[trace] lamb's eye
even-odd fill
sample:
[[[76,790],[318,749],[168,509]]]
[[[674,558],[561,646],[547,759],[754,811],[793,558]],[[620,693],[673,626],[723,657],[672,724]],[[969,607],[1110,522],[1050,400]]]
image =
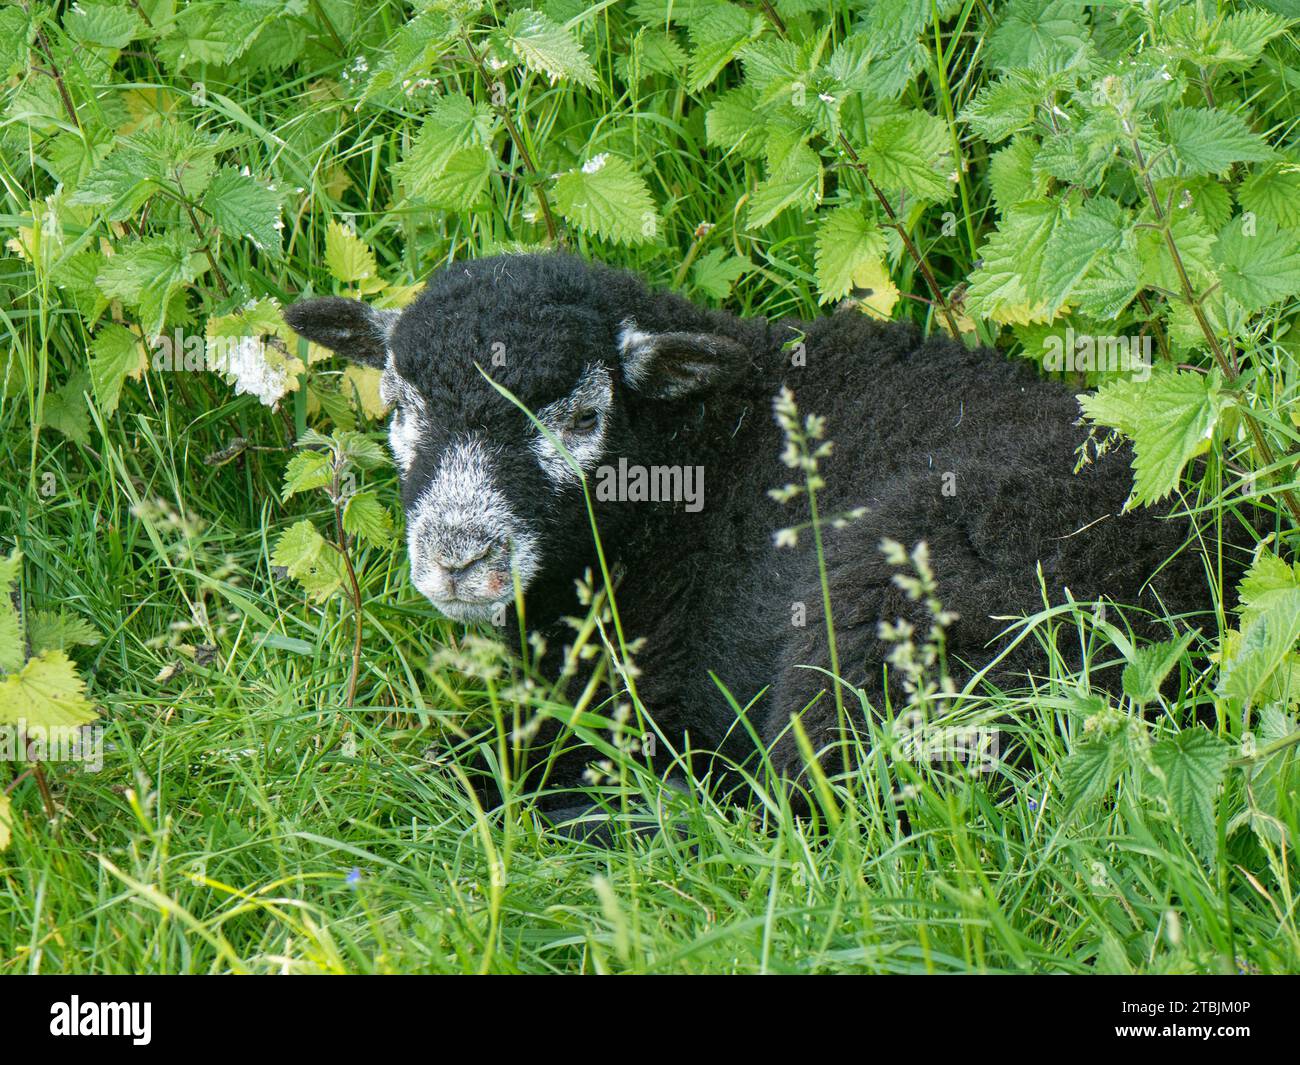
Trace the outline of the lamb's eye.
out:
[[[597,410],[592,409],[584,409],[575,413],[569,427],[572,432],[587,433],[593,431],[597,426],[599,418]]]

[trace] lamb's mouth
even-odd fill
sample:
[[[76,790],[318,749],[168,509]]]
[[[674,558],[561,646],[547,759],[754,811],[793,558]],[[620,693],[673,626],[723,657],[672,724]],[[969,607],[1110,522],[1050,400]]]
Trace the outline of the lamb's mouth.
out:
[[[430,598],[430,602],[446,617],[462,622],[500,621],[502,611],[513,601],[513,596],[494,598]]]

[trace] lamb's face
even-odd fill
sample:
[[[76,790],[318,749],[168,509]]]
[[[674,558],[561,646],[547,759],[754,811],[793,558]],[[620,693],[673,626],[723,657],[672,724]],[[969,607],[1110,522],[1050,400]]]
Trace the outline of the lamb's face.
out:
[[[285,315],[296,332],[383,370],[380,393],[392,407],[389,441],[401,479],[412,580],[443,614],[463,621],[502,620],[517,586],[525,592],[545,571],[576,578],[593,544],[581,490],[582,478],[611,457],[642,453],[645,419],[636,415],[644,400],[674,400],[692,394],[717,377],[722,361],[736,359],[738,344],[722,336],[644,331],[609,289],[620,284],[646,296],[636,279],[591,267],[566,255],[504,257],[451,266],[435,277],[416,302],[401,312],[377,312],[356,301],[321,298],[289,307]]]
[[[424,339],[417,333],[408,346],[396,341],[381,382],[382,396],[393,406],[388,437],[402,483],[411,574],[415,586],[444,614],[462,621],[501,619],[503,607],[515,599],[515,581],[525,591],[547,563],[563,552],[563,537],[583,535],[566,517],[580,501],[580,471],[590,472],[604,456],[615,426],[623,421],[616,398],[616,368],[596,360],[567,366],[568,374],[544,381],[522,379],[499,366],[495,375],[486,360],[471,360],[453,382],[419,372]],[[492,385],[489,377],[511,392],[527,410],[522,410]]]

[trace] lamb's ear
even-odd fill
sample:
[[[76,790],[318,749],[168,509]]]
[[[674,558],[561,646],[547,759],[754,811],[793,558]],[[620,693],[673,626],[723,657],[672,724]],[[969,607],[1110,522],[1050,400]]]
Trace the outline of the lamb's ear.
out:
[[[337,297],[323,297],[300,301],[285,308],[283,314],[286,321],[295,332],[352,360],[368,365],[383,368],[387,358],[387,338],[400,313],[396,311],[377,311],[361,301]]]
[[[730,376],[745,365],[747,355],[744,347],[735,340],[719,334],[684,332],[644,332],[630,320],[623,323],[619,337],[619,344],[624,378],[632,388],[645,395],[659,399],[676,399],[702,391]]]

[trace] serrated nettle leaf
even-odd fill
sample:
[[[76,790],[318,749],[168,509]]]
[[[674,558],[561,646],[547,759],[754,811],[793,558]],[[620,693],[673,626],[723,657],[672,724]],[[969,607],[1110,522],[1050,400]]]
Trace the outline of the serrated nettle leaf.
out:
[[[345,285],[360,284],[378,276],[378,267],[370,247],[351,229],[336,221],[332,221],[327,225],[325,260],[327,268],[334,278]]]
[[[1243,211],[1253,214],[1257,221],[1270,222],[1282,229],[1300,230],[1300,164],[1285,162],[1257,168],[1239,185],[1236,191],[1236,198]]]
[[[83,45],[113,49],[121,49],[139,34],[144,25],[138,14],[128,6],[89,2],[89,0],[79,0],[63,18],[63,28],[76,40]]]
[[[1219,233],[1214,252],[1223,291],[1249,313],[1300,294],[1300,247],[1294,234],[1280,230],[1271,222],[1239,216],[1227,224]]]
[[[1180,209],[1166,219],[1182,264],[1197,294],[1206,291],[1218,280],[1213,249],[1217,238],[1200,214],[1186,209]],[[1164,232],[1160,228],[1152,226],[1153,220],[1148,212],[1138,219],[1144,226],[1137,231],[1137,249],[1145,285],[1159,287],[1167,291],[1182,294],[1181,278]]]
[[[1129,212],[1114,200],[1099,196],[1086,201],[1069,217],[1061,221],[1052,231],[1045,246],[1037,290],[1028,292],[1031,303],[1041,300],[1046,303],[1048,316],[1053,316],[1070,298],[1077,284],[1084,279],[1098,259],[1109,253],[1116,253],[1134,244],[1134,233]]]
[[[997,81],[980,89],[961,115],[979,137],[991,143],[997,143],[1015,134],[1034,129],[1038,109],[1043,103],[1043,93],[1039,85],[1021,71],[1010,71]]]
[[[1185,176],[1216,175],[1226,172],[1234,163],[1270,161],[1276,154],[1261,137],[1251,131],[1240,115],[1225,110],[1206,108],[1182,108],[1170,113],[1166,123],[1166,135],[1171,152],[1152,163],[1153,177],[1160,178],[1173,174]]]
[[[21,7],[14,5],[0,10],[0,81],[6,81],[13,75],[26,68],[28,61],[30,43],[34,37],[36,28],[27,11]]]
[[[1089,26],[1084,14],[1084,4],[1078,0],[1012,0],[1003,10],[1002,18],[987,43],[990,61],[997,67],[1026,67],[1046,58],[1057,56],[1074,56],[1086,49],[1089,39]]]
[[[658,234],[658,218],[647,184],[624,159],[602,152],[581,166],[560,175],[555,181],[554,198],[557,209],[568,222],[583,231],[615,243],[638,244],[653,241]]]
[[[230,237],[248,239],[260,250],[278,257],[281,251],[280,195],[271,187],[234,167],[224,167],[213,179],[203,196],[202,207],[221,231]]]
[[[583,48],[569,32],[541,11],[524,9],[513,12],[503,25],[503,35],[509,46],[528,68],[549,78],[553,83],[562,80],[569,80],[591,87],[597,84],[596,73]]]
[[[1024,324],[1047,319],[1047,291],[1041,280],[1047,246],[1053,234],[1066,216],[1068,206],[1065,201],[1038,200],[1022,202],[1007,214],[980,250],[980,264],[971,275],[965,303],[969,311],[1005,324]]]
[[[387,546],[393,540],[393,522],[391,514],[372,491],[359,491],[350,496],[344,509],[343,522],[345,532],[380,546]]]
[[[333,446],[342,457],[363,469],[375,469],[388,463],[388,457],[383,447],[372,438],[360,432],[345,430],[339,430],[332,434]]]
[[[480,200],[487,187],[495,166],[495,157],[486,147],[472,146],[455,152],[448,158],[443,169],[437,173],[426,173],[419,182],[409,187],[412,193],[436,207],[450,211],[467,211]]]
[[[1227,769],[1229,754],[1226,743],[1202,727],[1194,726],[1156,744],[1151,751],[1152,761],[1162,780],[1171,813],[1175,821],[1204,857],[1211,855],[1215,848],[1215,827],[1214,806]]]
[[[712,299],[721,301],[726,298],[739,278],[754,268],[749,256],[729,254],[724,249],[714,248],[699,257],[691,270],[691,285],[695,290]]]
[[[1123,670],[1122,683],[1124,692],[1140,706],[1144,706],[1158,697],[1161,685],[1176,665],[1196,635],[1196,631],[1189,631],[1182,636],[1171,640],[1147,645],[1136,650]]]
[[[1292,593],[1300,592],[1300,568],[1265,550],[1255,559],[1238,585],[1238,609],[1243,625],[1248,625],[1261,613],[1276,604],[1282,602]]]
[[[154,337],[162,333],[169,301],[173,295],[195,280],[208,269],[207,259],[197,249],[193,239],[188,233],[177,230],[162,236],[145,238],[122,247],[117,254],[105,261],[95,281],[104,294],[137,309],[142,331],[146,337]]]
[[[1223,15],[1216,12],[1211,16],[1201,4],[1186,4],[1163,13],[1160,22],[1160,51],[1170,57],[1188,62],[1198,69],[1221,67],[1225,69],[1247,69],[1258,60],[1268,42],[1283,33],[1288,25],[1288,19],[1276,13],[1257,10],[1244,10]]]
[[[20,668],[26,657],[25,640],[15,598],[15,589],[21,573],[21,552],[16,548],[7,556],[0,556],[0,673],[8,673]]]
[[[411,196],[427,196],[428,184],[447,173],[451,160],[460,152],[475,147],[486,148],[490,143],[499,122],[486,105],[475,103],[462,94],[452,93],[438,98],[415,139],[395,169],[395,176]]]
[[[1081,811],[1097,801],[1113,785],[1122,760],[1125,740],[1122,732],[1098,736],[1075,745],[1063,766],[1064,801],[1067,809],[1072,812]]]
[[[99,714],[86,696],[85,684],[71,659],[62,651],[48,650],[29,659],[18,670],[0,678],[0,723],[9,725],[23,723],[28,728],[58,729],[74,727],[92,722]]]
[[[331,455],[325,451],[303,450],[294,454],[286,465],[282,493],[282,500],[286,500],[298,493],[330,485],[333,479],[334,471]]]
[[[1300,589],[1293,589],[1271,591],[1266,601],[1252,605],[1249,622],[1245,623],[1238,643],[1222,664],[1218,688],[1220,695],[1239,701],[1244,708],[1254,706],[1269,695],[1272,679],[1288,664],[1300,635]]]
[[[868,218],[856,207],[837,207],[825,215],[817,230],[816,265],[820,303],[835,301],[847,296],[854,288],[858,274],[877,265],[886,253],[886,241],[877,224]]]
[[[999,211],[1004,214],[1018,203],[1029,200],[1041,200],[1046,195],[1051,181],[1046,175],[1033,172],[1032,163],[1038,149],[1038,142],[1030,136],[1017,136],[1004,148],[995,153],[990,160],[987,173],[991,193]]]
[[[697,92],[709,86],[745,43],[761,34],[766,25],[761,14],[749,12],[735,4],[719,0],[689,19],[687,28],[693,47],[689,67],[688,91]]]
[[[779,214],[790,207],[811,208],[819,204],[822,196],[823,169],[820,156],[805,144],[796,144],[775,160],[768,163],[768,176],[757,185],[748,205],[747,226],[752,229],[768,224]]]
[[[758,109],[756,92],[748,86],[743,85],[717,96],[706,114],[705,125],[708,143],[747,158],[759,158],[763,155],[766,136],[766,117]]]
[[[303,520],[290,527],[278,540],[271,559],[273,565],[284,568],[289,576],[297,580],[312,599],[323,600],[341,586],[343,578],[342,562],[338,552],[326,542],[309,520]]]
[[[90,418],[85,396],[92,387],[89,370],[82,370],[73,374],[64,385],[54,392],[45,394],[41,426],[55,429],[72,440],[84,446],[90,443]]]
[[[875,184],[889,189],[904,190],[913,198],[932,201],[945,200],[952,194],[956,180],[950,135],[945,121],[937,116],[915,111],[878,123],[871,131],[869,142],[859,154]]]
[[[1147,380],[1131,380],[1106,383],[1095,393],[1078,396],[1083,412],[1093,423],[1118,429],[1133,440],[1135,483],[1129,506],[1148,505],[1164,498],[1176,488],[1186,463],[1208,450],[1221,415],[1234,401],[1223,392],[1218,375],[1171,370],[1163,367],[1155,370]]]
[[[111,417],[117,408],[122,387],[128,376],[138,381],[149,364],[148,354],[136,335],[121,325],[113,323],[101,329],[92,343],[92,355],[89,366],[95,399],[104,417]]]
[[[56,611],[28,611],[26,619],[27,637],[34,655],[49,650],[64,651],[76,646],[93,646],[101,642],[101,634],[88,622],[82,618]]]

